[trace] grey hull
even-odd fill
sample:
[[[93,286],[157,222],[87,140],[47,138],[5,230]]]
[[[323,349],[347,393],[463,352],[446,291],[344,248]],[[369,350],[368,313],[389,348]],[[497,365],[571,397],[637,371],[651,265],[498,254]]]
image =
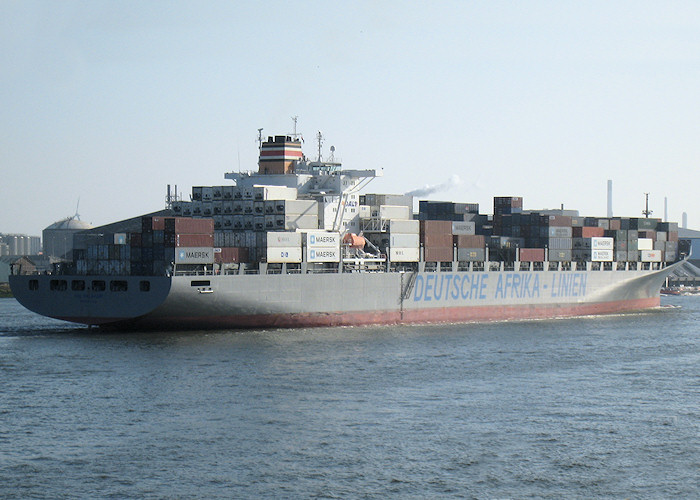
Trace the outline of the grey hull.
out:
[[[223,275],[157,277],[11,276],[11,285],[17,299],[27,308],[43,315],[85,324],[130,326],[138,328],[215,328],[270,327],[484,321],[601,314],[649,308],[659,306],[659,291],[666,277],[676,265],[657,270],[629,270],[441,272],[403,273],[360,273]],[[109,284],[105,292],[73,291],[70,284],[75,280],[90,282],[97,278]],[[109,282],[116,279],[128,281],[127,291],[110,291]],[[66,280],[66,289],[51,289],[51,280]],[[149,291],[142,291],[139,284],[144,281],[149,281]],[[29,284],[30,279],[35,280],[34,290]]]

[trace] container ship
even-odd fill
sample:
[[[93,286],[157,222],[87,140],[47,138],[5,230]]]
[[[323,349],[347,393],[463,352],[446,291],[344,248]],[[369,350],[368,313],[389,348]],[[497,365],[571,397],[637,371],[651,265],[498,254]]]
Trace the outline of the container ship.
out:
[[[226,186],[194,186],[187,202],[169,192],[165,209],[74,234],[72,252],[48,274],[33,274],[14,267],[10,280],[12,291],[22,305],[39,314],[76,323],[134,329],[179,329],[291,327],[538,319],[615,313],[659,307],[661,284],[679,263],[677,224],[651,218],[585,217],[573,210],[524,210],[522,196],[495,196],[492,214],[481,214],[479,204],[418,200],[416,213],[413,196],[397,194],[361,194],[371,180],[384,173],[380,170],[348,170],[335,160],[333,147],[329,158],[322,159],[320,134],[317,160],[309,160],[303,153],[299,134],[260,138],[258,171],[225,173]]]

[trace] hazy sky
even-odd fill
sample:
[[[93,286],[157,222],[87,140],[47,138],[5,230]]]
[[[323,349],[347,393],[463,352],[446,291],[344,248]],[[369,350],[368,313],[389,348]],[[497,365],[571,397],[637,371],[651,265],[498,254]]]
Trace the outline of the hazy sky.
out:
[[[347,169],[384,168],[384,177],[369,184],[368,192],[404,193],[427,185],[445,187],[429,198],[480,203],[484,212],[492,212],[492,196],[523,196],[525,209],[566,207],[594,216],[606,215],[607,179],[614,180],[614,215],[641,216],[646,191],[655,216],[663,216],[663,199],[669,197],[669,219],[679,221],[686,210],[690,227],[700,228],[700,2],[434,1],[161,2],[0,0],[0,231],[38,235],[46,225],[73,214],[79,197],[81,219],[98,225],[163,208],[167,183],[176,184],[187,198],[193,185],[224,185],[224,172],[257,169],[257,128],[267,135],[290,133],[294,114],[305,139],[305,153],[314,156],[314,135],[320,129]]]

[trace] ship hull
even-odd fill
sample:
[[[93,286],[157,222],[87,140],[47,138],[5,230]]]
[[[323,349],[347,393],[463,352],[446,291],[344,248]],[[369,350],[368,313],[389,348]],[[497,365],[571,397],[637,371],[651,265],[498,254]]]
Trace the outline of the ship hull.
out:
[[[186,329],[345,326],[376,324],[401,324],[539,319],[616,313],[659,307],[659,292],[665,278],[674,268],[670,266],[659,270],[619,271],[522,271],[387,273],[349,273],[181,276],[167,277],[129,277],[128,290],[100,293],[71,291],[72,280],[86,280],[86,276],[62,277],[67,283],[65,290],[51,290],[51,276],[11,276],[11,285],[18,300],[27,308],[43,315],[78,323],[138,329]],[[149,289],[146,293],[138,288],[143,281],[149,281]],[[29,279],[35,279],[34,290],[29,289]],[[108,283],[115,277],[100,278]]]

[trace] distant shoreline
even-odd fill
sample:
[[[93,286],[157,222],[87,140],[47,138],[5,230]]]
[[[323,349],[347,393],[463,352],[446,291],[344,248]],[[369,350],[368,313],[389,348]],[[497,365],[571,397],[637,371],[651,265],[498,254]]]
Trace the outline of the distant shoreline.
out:
[[[0,298],[10,298],[14,297],[12,293],[10,288],[9,283],[0,283]]]

